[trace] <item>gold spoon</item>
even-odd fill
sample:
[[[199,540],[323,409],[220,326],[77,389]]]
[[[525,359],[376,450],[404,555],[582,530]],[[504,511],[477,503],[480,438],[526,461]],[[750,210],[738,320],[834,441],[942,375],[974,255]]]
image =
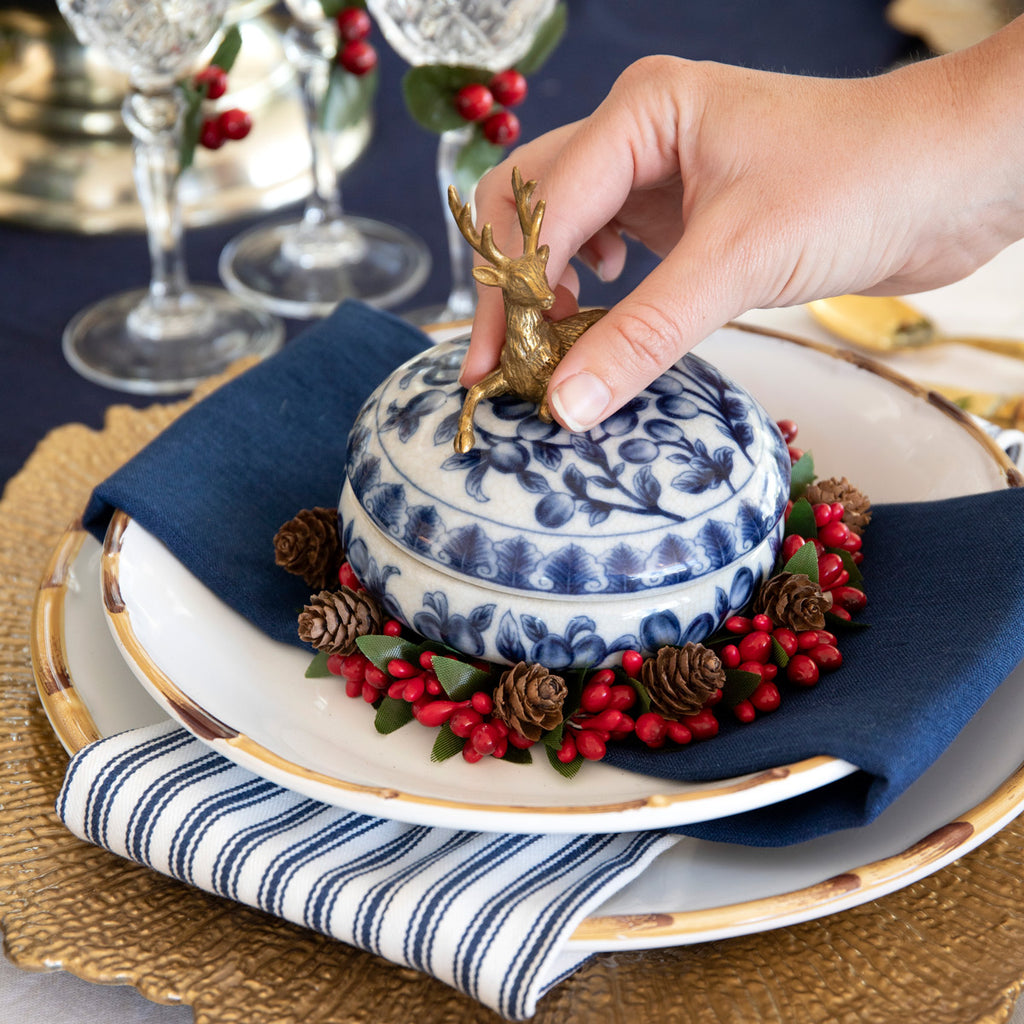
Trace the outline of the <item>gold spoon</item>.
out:
[[[876,353],[891,353],[938,344],[954,343],[985,350],[1018,359],[1024,359],[1024,339],[968,336],[949,336],[941,334],[929,319],[909,304],[898,298],[846,295],[814,301],[807,304],[808,311],[824,327],[851,344]]]

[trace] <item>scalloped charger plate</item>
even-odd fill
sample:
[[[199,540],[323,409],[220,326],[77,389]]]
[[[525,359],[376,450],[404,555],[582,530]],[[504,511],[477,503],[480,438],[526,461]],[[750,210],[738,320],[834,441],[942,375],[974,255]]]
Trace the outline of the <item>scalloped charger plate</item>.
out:
[[[748,848],[683,839],[642,875],[582,923],[570,942],[579,951],[612,951],[680,945],[754,932],[817,918],[887,894],[935,871],[975,847],[1017,815],[1024,804],[1024,743],[1015,724],[1024,712],[1024,668],[1014,672],[931,769],[871,825],[778,850]],[[165,710],[141,688],[114,643],[102,635],[104,611],[99,595],[100,545],[79,531],[71,531],[56,549],[36,601],[32,640],[37,679],[44,707],[60,740],[71,752],[101,735],[161,720]],[[1003,475],[1010,469],[986,442],[975,441]],[[740,344],[733,354],[744,359],[743,348]],[[785,410],[768,405],[780,417]],[[835,359],[830,349],[819,353]]]

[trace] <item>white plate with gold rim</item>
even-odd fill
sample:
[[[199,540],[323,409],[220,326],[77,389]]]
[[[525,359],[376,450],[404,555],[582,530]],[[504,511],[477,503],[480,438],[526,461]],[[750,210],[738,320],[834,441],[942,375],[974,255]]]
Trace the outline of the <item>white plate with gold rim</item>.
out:
[[[428,760],[434,733],[415,724],[390,737],[376,734],[367,707],[344,696],[343,681],[333,677],[309,681],[302,677],[309,656],[299,649],[272,641],[214,596],[144,529],[118,512],[107,535],[102,576],[108,622],[125,659],[145,689],[166,712],[215,749],[247,769],[312,798],[356,811],[420,824],[514,832],[618,832],[686,824],[761,807],[825,785],[855,769],[847,763],[825,755],[731,779],[700,783],[668,782],[589,763],[576,779],[567,782],[538,757],[530,767],[488,760],[469,766],[458,757],[438,765]],[[746,329],[727,328],[704,343],[703,354],[752,391],[773,416],[795,418],[801,425],[801,440],[815,449],[821,475],[845,473],[878,501],[936,498],[1006,486],[1020,477],[1001,451],[959,411],[856,356]]]
[[[947,751],[912,787],[871,825],[780,849],[753,848],[685,839],[658,858],[646,872],[583,921],[569,942],[574,951],[638,950],[695,943],[756,932],[821,917],[883,896],[928,875],[973,849],[1024,809],[1024,740],[1017,725],[1024,714],[1024,668],[1018,668],[987,702]],[[99,590],[101,547],[92,537],[72,529],[56,549],[35,601],[32,632],[33,659],[41,700],[60,741],[71,753],[103,735],[160,721],[166,716],[138,684],[105,628]]]

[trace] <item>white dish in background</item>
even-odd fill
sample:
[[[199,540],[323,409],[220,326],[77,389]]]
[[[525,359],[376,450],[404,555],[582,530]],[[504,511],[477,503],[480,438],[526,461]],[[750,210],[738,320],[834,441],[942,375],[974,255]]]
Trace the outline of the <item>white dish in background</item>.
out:
[[[108,621],[125,658],[144,687],[165,711],[223,755],[260,775],[325,803],[418,824],[513,832],[611,832],[665,827],[715,818],[766,805],[824,785],[854,770],[848,763],[824,756],[734,779],[702,783],[671,783],[591,763],[571,782],[552,771],[542,756],[528,767],[489,760],[470,766],[457,757],[438,765],[428,760],[434,733],[413,723],[395,735],[379,736],[366,706],[345,696],[340,678],[303,679],[308,653],[271,640],[221,602],[146,531],[119,512],[108,531],[103,571]],[[750,390],[775,418],[795,418],[801,427],[798,443],[815,451],[819,475],[846,474],[876,501],[927,499],[999,488],[1020,477],[994,443],[957,409],[908,383],[874,372],[858,356],[746,329],[727,327],[702,344],[702,354]]]

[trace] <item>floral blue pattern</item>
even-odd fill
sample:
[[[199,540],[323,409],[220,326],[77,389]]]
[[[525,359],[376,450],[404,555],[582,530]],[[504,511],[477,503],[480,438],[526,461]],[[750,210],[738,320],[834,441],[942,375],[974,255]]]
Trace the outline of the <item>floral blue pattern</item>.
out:
[[[760,407],[707,363],[691,354],[596,428],[577,435],[539,419],[533,404],[508,395],[480,405],[475,421],[477,445],[467,453],[451,452],[464,393],[457,380],[464,347],[453,343],[424,352],[381,386],[365,405],[350,436],[347,475],[354,494],[372,521],[397,544],[454,574],[519,591],[567,595],[631,593],[672,586],[721,569],[761,544],[776,529],[788,498],[789,458],[777,429]],[[581,643],[579,630],[563,642],[570,648]],[[422,612],[444,621],[440,608]],[[519,623],[524,645],[530,633]]]

